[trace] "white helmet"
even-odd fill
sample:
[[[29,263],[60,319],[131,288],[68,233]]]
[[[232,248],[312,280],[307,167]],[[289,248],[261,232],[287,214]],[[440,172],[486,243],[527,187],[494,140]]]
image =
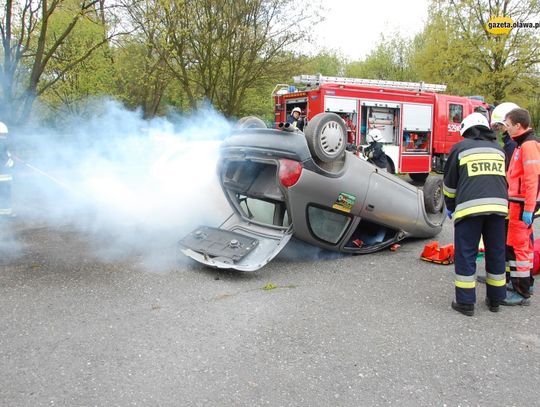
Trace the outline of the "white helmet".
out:
[[[8,130],[7,126],[2,122],[0,122],[0,139],[5,139],[7,138]]]
[[[297,107],[295,107],[291,112],[291,114],[295,112],[301,113],[301,108]]]
[[[504,124],[504,121],[506,116],[510,111],[520,107],[516,104],[511,102],[506,102],[500,104],[496,106],[492,113],[491,118],[491,122],[490,120],[491,125],[498,124]]]
[[[382,140],[382,134],[380,130],[375,128],[371,129],[370,129],[368,133],[368,141],[373,141],[377,142]]]
[[[461,137],[469,128],[476,126],[482,126],[489,130],[490,128],[488,121],[486,117],[480,113],[475,112],[470,114],[466,117],[465,117],[461,123],[460,131]]]

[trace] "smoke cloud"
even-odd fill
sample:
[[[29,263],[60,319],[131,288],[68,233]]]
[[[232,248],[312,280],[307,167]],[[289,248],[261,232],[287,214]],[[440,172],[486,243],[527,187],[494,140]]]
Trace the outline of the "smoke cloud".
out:
[[[217,181],[216,166],[220,141],[231,131],[231,123],[211,108],[202,109],[188,116],[176,115],[149,121],[143,120],[139,112],[128,111],[115,101],[102,101],[94,106],[95,113],[90,118],[70,117],[61,129],[42,128],[29,131],[12,132],[15,155],[19,158],[13,184],[14,209],[18,214],[17,223],[42,224],[53,227],[66,226],[91,236],[95,252],[104,258],[117,258],[140,252],[142,265],[149,269],[158,270],[169,267],[177,258],[176,242],[200,224],[218,226],[231,212]],[[15,244],[17,239],[7,234],[7,228],[0,226],[0,251],[21,252],[25,249]]]

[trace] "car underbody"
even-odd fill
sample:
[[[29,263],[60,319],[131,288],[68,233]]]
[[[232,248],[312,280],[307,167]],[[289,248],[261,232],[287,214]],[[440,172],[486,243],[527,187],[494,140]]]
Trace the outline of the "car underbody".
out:
[[[367,254],[383,249],[407,237],[429,238],[439,233],[445,218],[440,188],[441,178],[430,176],[422,190],[393,175],[381,170],[341,147],[336,148],[340,142],[334,122],[325,144],[332,147],[325,150],[324,134],[317,140],[313,140],[313,134],[249,126],[239,129],[224,141],[221,147],[217,171],[221,187],[234,213],[218,228],[201,226],[180,241],[181,251],[195,260],[212,267],[236,269],[246,271],[260,269],[280,252],[292,236],[324,249],[354,254]],[[341,119],[330,116],[336,122]],[[320,148],[312,148],[318,142]]]

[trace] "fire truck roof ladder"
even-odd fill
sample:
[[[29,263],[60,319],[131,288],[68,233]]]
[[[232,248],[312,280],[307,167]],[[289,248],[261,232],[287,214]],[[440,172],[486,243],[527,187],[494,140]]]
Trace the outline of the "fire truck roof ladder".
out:
[[[442,92],[446,90],[446,85],[440,84],[432,84],[421,82],[406,82],[392,81],[368,79],[354,78],[337,77],[317,75],[301,75],[293,77],[294,83],[303,84],[310,86],[316,86],[322,83],[351,84],[399,89],[418,91]]]

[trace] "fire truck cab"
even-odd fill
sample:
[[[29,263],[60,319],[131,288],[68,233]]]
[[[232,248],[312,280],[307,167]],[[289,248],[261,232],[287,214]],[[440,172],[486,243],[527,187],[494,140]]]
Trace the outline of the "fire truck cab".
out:
[[[447,95],[439,93],[446,90],[446,85],[335,77],[327,77],[319,75],[302,75],[294,78],[294,83],[303,85],[301,89],[287,85],[277,85],[273,92],[276,125],[281,122],[285,122],[295,107],[299,107],[308,126],[311,119],[318,114],[324,112],[332,112],[338,114],[345,121],[348,131],[348,143],[359,146],[368,144],[366,136],[369,129],[374,128],[380,129],[383,135],[384,150],[388,158],[389,171],[396,173],[407,173],[415,180],[424,180],[430,171],[442,172],[445,160],[452,146],[461,140],[459,130],[462,119],[480,106],[489,111],[489,105],[480,97],[464,97]]]

